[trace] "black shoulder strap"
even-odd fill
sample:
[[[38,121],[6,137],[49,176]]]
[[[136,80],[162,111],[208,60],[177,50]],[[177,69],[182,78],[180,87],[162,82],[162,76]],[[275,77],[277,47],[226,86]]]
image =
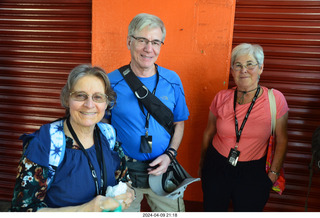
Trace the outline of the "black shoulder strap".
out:
[[[160,100],[148,90],[148,89],[137,77],[133,72],[130,67],[130,65],[126,65],[118,69],[131,89],[137,98],[139,102],[141,102],[147,110],[155,119],[160,125],[162,125],[171,136],[173,135],[173,126],[174,122],[173,115],[172,111]]]

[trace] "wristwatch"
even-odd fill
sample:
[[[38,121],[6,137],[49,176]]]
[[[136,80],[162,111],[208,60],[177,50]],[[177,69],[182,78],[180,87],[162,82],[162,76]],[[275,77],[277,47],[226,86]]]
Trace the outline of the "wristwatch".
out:
[[[269,172],[278,176],[280,176],[280,173],[278,172],[274,172],[276,171],[269,170]]]

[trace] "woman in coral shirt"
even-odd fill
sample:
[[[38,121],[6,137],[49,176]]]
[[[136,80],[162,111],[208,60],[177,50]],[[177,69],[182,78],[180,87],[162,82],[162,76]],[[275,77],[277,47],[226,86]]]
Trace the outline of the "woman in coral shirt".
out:
[[[227,211],[231,200],[235,211],[262,211],[269,198],[269,193],[273,184],[277,179],[286,154],[287,144],[287,132],[288,106],[284,96],[279,90],[273,90],[276,102],[277,113],[276,116],[276,149],[270,172],[265,172],[266,156],[266,152],[271,130],[271,118],[268,94],[268,88],[259,85],[259,78],[263,71],[264,52],[261,46],[244,43],[235,47],[232,52],[231,65],[231,69],[232,75],[236,84],[234,88],[220,91],[215,97],[211,103],[207,127],[204,132],[202,146],[200,169],[202,179],[202,183],[204,206],[204,211]]]

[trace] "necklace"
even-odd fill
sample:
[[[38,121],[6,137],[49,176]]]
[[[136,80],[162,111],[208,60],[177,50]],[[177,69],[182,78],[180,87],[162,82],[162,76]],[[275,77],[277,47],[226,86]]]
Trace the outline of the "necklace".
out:
[[[242,93],[242,95],[239,100],[238,102],[239,104],[243,104],[244,100],[244,96],[248,93],[254,91],[258,89],[259,85],[256,87],[257,88],[247,91],[241,91],[236,89],[236,91]]]

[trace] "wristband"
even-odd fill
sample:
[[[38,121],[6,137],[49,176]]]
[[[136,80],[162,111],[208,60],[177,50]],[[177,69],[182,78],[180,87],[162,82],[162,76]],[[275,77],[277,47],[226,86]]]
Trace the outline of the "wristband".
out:
[[[274,172],[276,171],[269,170],[269,172],[278,176],[280,176],[280,173],[278,172]]]
[[[177,156],[177,152],[173,147],[172,149],[171,147],[166,150],[168,151],[172,151],[173,152],[173,156],[176,157]]]
[[[121,203],[117,208],[112,211],[108,210],[103,209],[105,210],[102,210],[102,212],[122,212],[122,208]]]

